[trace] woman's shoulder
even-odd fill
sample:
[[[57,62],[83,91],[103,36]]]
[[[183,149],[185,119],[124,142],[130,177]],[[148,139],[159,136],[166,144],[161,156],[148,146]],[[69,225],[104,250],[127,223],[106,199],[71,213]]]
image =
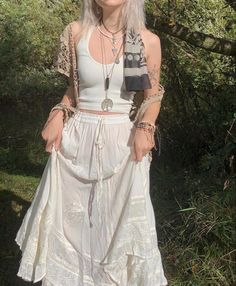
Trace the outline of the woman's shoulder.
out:
[[[65,26],[63,31],[61,35],[62,40],[69,41],[69,35],[71,32],[74,40],[75,41],[77,41],[80,35],[82,28],[82,24],[80,20],[75,20],[71,22],[70,22]]]
[[[77,19],[78,20],[75,20],[69,23],[68,25],[71,25],[72,29],[76,31],[81,29],[82,25],[82,24],[81,20]]]
[[[69,34],[70,30],[72,30],[72,33],[75,34],[79,33],[81,29],[82,24],[81,23],[79,20],[75,20],[71,22],[70,22],[64,26],[64,28],[62,34],[67,35]]]
[[[74,35],[78,35],[80,33],[82,25],[81,21],[78,19],[79,20],[75,20],[71,22],[66,25],[65,30],[69,30],[71,28],[73,36]]]
[[[160,39],[158,35],[150,31],[150,30],[146,28],[144,29],[140,32],[140,33],[143,41],[146,48],[149,49],[156,48],[156,49],[160,48],[161,42],[160,44]]]

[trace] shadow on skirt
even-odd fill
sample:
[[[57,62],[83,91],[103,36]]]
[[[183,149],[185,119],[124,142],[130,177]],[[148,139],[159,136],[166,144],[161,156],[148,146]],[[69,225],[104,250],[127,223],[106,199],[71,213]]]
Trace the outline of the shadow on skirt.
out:
[[[17,275],[27,281],[36,282],[42,280],[42,286],[162,286],[167,284],[163,271],[161,257],[158,247],[154,212],[149,193],[149,178],[150,160],[148,155],[144,156],[142,160],[137,163],[131,160],[132,140],[134,132],[134,127],[127,114],[105,115],[93,114],[77,111],[64,126],[60,150],[56,151],[54,147],[49,157],[33,200],[17,233],[15,240],[22,252],[22,257]]]

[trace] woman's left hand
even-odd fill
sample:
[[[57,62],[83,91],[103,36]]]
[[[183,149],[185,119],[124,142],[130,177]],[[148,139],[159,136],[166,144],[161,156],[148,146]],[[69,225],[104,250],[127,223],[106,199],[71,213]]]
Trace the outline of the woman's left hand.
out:
[[[144,155],[145,156],[155,145],[153,134],[149,133],[142,129],[136,129],[135,132],[132,145],[133,149],[132,150],[132,160],[137,161],[141,161]]]

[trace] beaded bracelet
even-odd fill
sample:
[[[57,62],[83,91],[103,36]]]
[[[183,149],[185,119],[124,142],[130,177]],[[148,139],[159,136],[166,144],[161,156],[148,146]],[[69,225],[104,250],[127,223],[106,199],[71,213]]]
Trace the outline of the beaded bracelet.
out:
[[[136,128],[141,129],[143,129],[145,132],[147,139],[149,142],[149,137],[146,133],[147,131],[150,134],[154,135],[156,130],[157,130],[157,127],[153,124],[149,122],[145,121],[140,121],[136,126]],[[154,138],[154,137],[153,135],[151,143],[154,144],[154,149],[157,150]]]
[[[73,107],[65,104],[63,103],[59,103],[55,105],[51,110],[49,114],[50,115],[54,110],[58,109],[63,111],[63,121],[66,122],[67,122],[70,117],[76,110],[77,109]]]
[[[140,121],[136,126],[136,128],[144,129],[149,132],[154,134],[157,128],[155,125],[149,122],[145,121]]]
[[[141,121],[138,123],[144,123],[150,126],[156,127],[156,125],[148,121]]]

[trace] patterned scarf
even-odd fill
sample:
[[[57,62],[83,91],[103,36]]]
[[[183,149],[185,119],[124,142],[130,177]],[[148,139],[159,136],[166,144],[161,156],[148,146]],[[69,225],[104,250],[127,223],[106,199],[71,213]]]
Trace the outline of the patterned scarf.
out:
[[[124,52],[124,78],[127,91],[142,91],[146,89],[150,89],[152,87],[150,81],[147,70],[147,65],[145,55],[145,50],[143,41],[140,34],[136,32],[132,29],[126,31],[125,37]]]
[[[147,65],[145,55],[145,48],[140,33],[136,33],[133,29],[128,29],[125,34],[124,47],[124,79],[127,91],[142,91],[146,89],[150,89],[151,85],[147,70]],[[71,69],[73,70],[73,76],[75,84],[78,81],[77,75],[76,58],[75,54],[76,54],[73,37],[72,29],[72,25],[71,23],[66,26],[63,32],[60,36],[60,44],[58,48],[58,53],[54,63],[56,70],[65,75],[69,78]],[[78,101],[77,94],[76,95],[76,102]],[[77,83],[74,87],[77,88]]]

